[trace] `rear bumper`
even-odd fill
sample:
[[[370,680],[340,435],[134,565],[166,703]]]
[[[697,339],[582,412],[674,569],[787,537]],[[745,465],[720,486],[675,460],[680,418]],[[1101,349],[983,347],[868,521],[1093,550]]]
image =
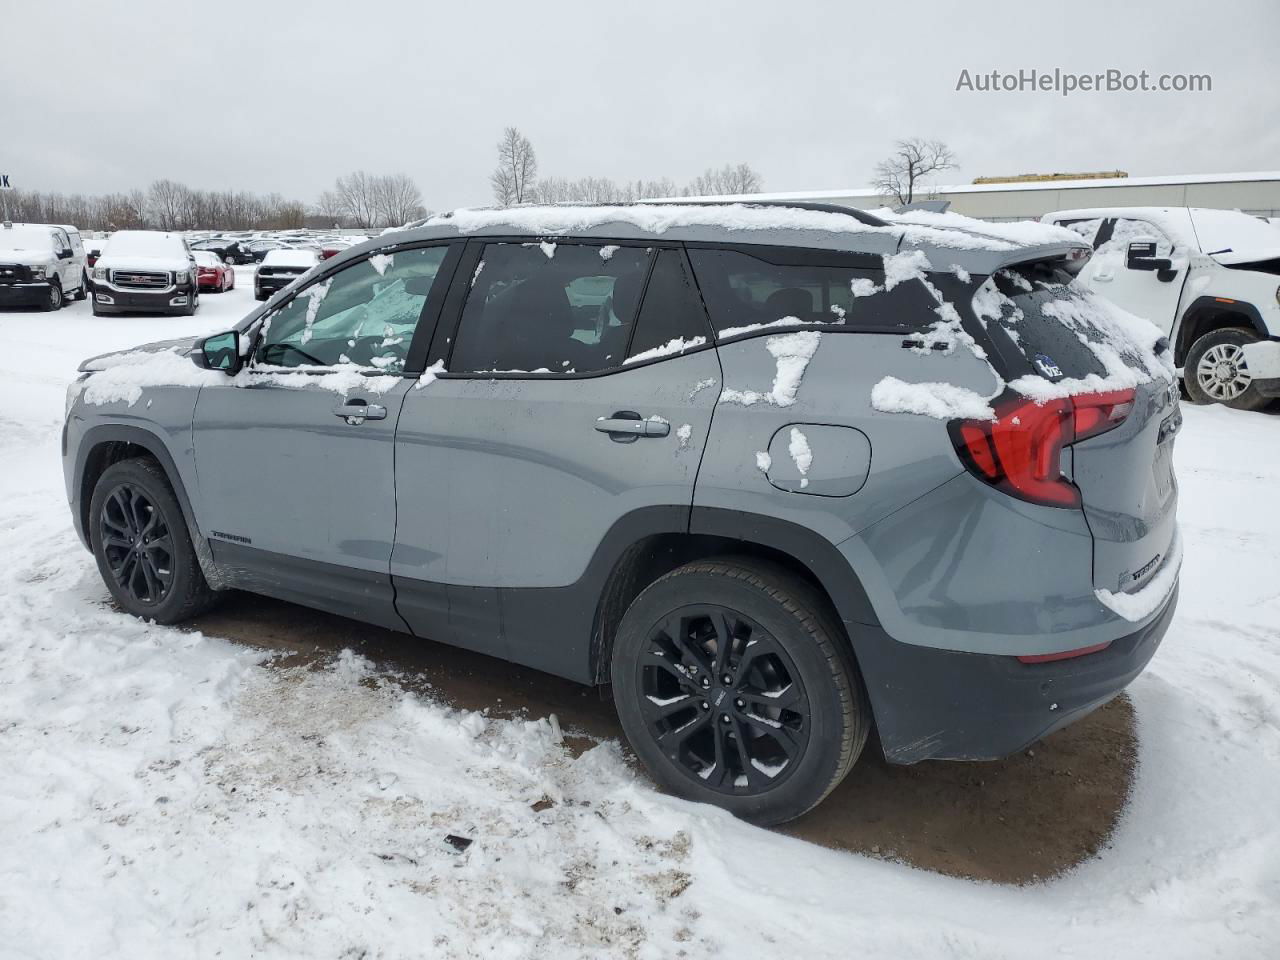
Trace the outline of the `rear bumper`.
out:
[[[1176,585],[1158,614],[1141,629],[1113,641],[1105,650],[1073,659],[1028,665],[1011,656],[964,653],[900,643],[877,627],[850,624],[886,758],[892,763],[909,764],[928,759],[982,760],[1008,756],[1084,716],[1113,698],[1138,676],[1155,653],[1174,615],[1178,593]]]
[[[255,288],[258,292],[272,294],[284,288],[298,278],[295,276],[282,276],[278,277],[264,277],[266,278],[255,277]]]
[[[48,301],[50,284],[46,282],[33,282],[14,284],[0,284],[0,307],[15,306],[28,306],[41,305]]]

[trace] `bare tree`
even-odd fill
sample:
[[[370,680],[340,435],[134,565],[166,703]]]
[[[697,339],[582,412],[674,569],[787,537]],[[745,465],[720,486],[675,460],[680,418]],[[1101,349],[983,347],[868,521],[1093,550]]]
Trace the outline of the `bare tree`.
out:
[[[346,215],[357,227],[367,228],[374,226],[378,215],[375,178],[363,171],[357,171],[344,177],[338,177],[335,183],[335,192]]]
[[[153,181],[148,191],[149,218],[162,230],[170,231],[184,228],[187,214],[187,203],[190,191],[185,185],[168,179]]]
[[[491,175],[490,179],[496,201],[502,207],[534,200],[537,169],[536,155],[530,141],[514,127],[506,127],[497,146],[498,154],[498,165]]]
[[[873,186],[887,199],[896,200],[901,206],[913,202],[919,181],[931,174],[954,168],[958,164],[950,148],[940,141],[911,138],[896,142],[893,154],[876,165]]]
[[[323,191],[312,208],[313,215],[325,221],[325,226],[332,226],[339,225],[345,217],[345,208],[337,194],[332,191]]]
[[[412,220],[420,218],[426,213],[421,201],[421,193],[415,182],[405,173],[375,177],[374,189],[376,206],[381,226],[400,226]]]

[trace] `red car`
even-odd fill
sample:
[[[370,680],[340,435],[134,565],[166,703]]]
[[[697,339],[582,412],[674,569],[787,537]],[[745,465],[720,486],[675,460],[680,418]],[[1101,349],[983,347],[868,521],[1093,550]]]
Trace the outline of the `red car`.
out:
[[[338,240],[324,243],[321,248],[320,255],[321,260],[328,259],[347,249],[353,245],[349,242]]]
[[[198,287],[201,292],[207,291],[222,292],[233,289],[235,282],[235,275],[233,266],[222,262],[216,254],[210,251],[194,251],[193,255],[196,262],[198,273]]]

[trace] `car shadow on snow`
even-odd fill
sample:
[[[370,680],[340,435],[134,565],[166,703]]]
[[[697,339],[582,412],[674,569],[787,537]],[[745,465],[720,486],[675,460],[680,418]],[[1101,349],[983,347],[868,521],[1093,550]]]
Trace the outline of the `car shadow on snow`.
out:
[[[1027,751],[1005,760],[979,763],[924,762],[907,768],[886,764],[873,742],[845,781],[817,809],[780,829],[783,833],[828,847],[905,863],[943,874],[1009,884],[1022,884],[1052,877],[1095,855],[1108,840],[1127,799],[1135,766],[1134,715],[1128,699],[1122,696],[1085,719],[1040,741]],[[531,719],[555,713],[566,733],[566,745],[577,754],[605,738],[625,742],[612,702],[595,690],[543,673],[462,649],[415,638],[269,598],[232,591],[214,610],[190,624],[193,629],[282,654],[271,662],[288,667],[326,664],[348,647],[397,676],[407,688],[461,709],[488,710],[491,716]]]

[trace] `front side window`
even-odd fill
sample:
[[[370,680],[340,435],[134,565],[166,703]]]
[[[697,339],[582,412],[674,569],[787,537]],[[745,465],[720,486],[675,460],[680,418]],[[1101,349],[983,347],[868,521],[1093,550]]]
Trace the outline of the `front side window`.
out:
[[[829,258],[830,266],[817,259],[812,263],[777,263],[738,251],[701,248],[689,250],[697,281],[719,339],[723,339],[768,328],[813,324],[834,325],[852,329],[889,330],[922,328],[937,320],[934,302],[923,285],[915,279],[901,282],[886,291],[883,271],[837,264],[838,255],[814,250],[814,258]]]
[[[615,244],[547,243],[487,243],[472,280],[448,366],[451,372],[523,372],[580,373],[620,366],[627,352],[640,299],[656,250]]]
[[[260,364],[291,367],[351,364],[397,373],[401,372],[418,320],[448,250],[445,245],[375,255],[350,265],[322,281],[313,283],[268,317],[254,359]]]

